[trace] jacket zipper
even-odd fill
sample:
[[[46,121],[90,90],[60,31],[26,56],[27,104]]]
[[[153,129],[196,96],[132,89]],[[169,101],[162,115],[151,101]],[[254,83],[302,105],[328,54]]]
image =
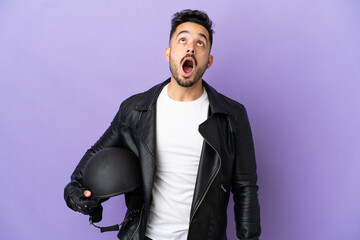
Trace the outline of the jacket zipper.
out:
[[[226,193],[227,191],[225,187],[224,187],[222,183],[221,186],[220,186],[222,190]]]
[[[214,176],[211,180],[211,181],[202,197],[200,201],[200,202],[197,207],[194,211],[193,215],[191,217],[189,224],[189,228],[190,230],[190,226],[195,215],[197,211],[204,199],[209,189],[219,172],[221,167],[221,163],[222,161],[220,155],[214,147],[204,138],[205,142],[211,146],[211,148],[215,151],[219,158],[220,162],[220,164]],[[188,236],[187,239],[189,239]]]
[[[133,239],[135,234],[138,230],[141,223],[143,209],[144,207],[144,203],[141,209],[139,222],[136,228],[130,238],[130,240]]]

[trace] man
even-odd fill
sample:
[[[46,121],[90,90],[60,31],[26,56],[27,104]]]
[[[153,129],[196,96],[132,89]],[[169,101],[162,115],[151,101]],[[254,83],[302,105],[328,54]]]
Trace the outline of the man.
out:
[[[171,78],[145,92],[133,96],[124,101],[110,126],[104,134],[86,153],[73,173],[71,182],[65,187],[65,199],[69,207],[84,214],[88,214],[99,206],[97,201],[91,198],[91,192],[82,187],[82,171],[87,161],[95,152],[108,147],[122,147],[130,150],[139,156],[143,181],[142,190],[125,195],[128,208],[125,222],[118,235],[119,239],[140,239],[165,240],[178,239],[209,240],[226,240],[227,208],[231,189],[234,197],[234,211],[238,239],[258,239],[260,235],[260,213],[257,194],[258,190],[254,149],[250,126],[244,106],[218,93],[202,79],[204,72],[212,65],[213,57],[210,53],[213,40],[212,22],[203,11],[184,10],[175,14],[172,20],[169,45],[165,51],[165,56],[170,66]]]

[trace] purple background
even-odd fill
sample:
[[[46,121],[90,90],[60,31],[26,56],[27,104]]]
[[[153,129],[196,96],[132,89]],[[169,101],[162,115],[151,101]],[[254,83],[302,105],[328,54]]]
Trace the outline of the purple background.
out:
[[[168,65],[164,57],[164,50],[167,45],[171,17],[174,12],[185,8],[204,9],[216,24],[213,49],[214,64],[203,77],[219,91],[246,105],[249,114],[256,146],[259,179],[263,240],[327,239],[358,239],[360,235],[360,135],[360,1],[336,0],[208,1],[139,1],[51,0],[36,0],[28,1],[0,0],[0,7],[0,206],[0,239],[62,239],[115,239],[115,232],[101,234],[87,223],[87,217],[68,210],[63,199],[63,188],[69,180],[70,175],[86,149],[92,145],[108,126],[122,100],[166,79],[169,75]],[[104,203],[104,224],[120,223],[125,211],[121,195]],[[235,239],[232,200],[229,206],[228,238]]]

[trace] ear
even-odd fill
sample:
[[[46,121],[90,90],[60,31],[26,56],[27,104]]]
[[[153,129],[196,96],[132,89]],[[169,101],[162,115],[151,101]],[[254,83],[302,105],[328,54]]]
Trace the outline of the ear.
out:
[[[165,57],[167,62],[169,62],[170,51],[170,47],[166,47],[165,52]]]
[[[213,55],[209,55],[207,67],[207,69],[210,68],[213,62]]]

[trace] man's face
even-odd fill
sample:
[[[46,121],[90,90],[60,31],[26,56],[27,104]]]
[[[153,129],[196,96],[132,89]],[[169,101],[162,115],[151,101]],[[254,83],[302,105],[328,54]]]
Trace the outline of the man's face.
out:
[[[169,47],[166,48],[165,53],[166,60],[169,62],[172,78],[175,79],[178,84],[183,87],[190,87],[199,82],[207,68],[211,66],[213,61],[213,57],[210,53],[209,33],[204,27],[198,24],[190,22],[186,22],[179,25],[173,35],[170,41]]]

